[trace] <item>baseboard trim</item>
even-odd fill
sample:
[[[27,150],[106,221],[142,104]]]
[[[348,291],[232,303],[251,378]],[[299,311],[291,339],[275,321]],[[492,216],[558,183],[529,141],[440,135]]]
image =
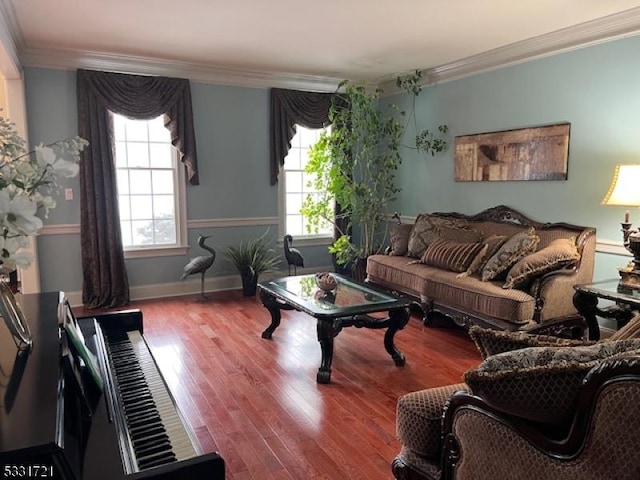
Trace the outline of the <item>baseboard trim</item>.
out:
[[[198,295],[200,292],[200,279],[194,277],[184,281],[159,284],[153,284],[130,287],[130,298],[132,302],[144,300],[172,297],[178,297],[192,295]],[[205,277],[204,287],[205,293],[217,292],[229,290],[237,290],[242,288],[241,280],[239,275]],[[77,307],[82,306],[82,291],[64,292],[72,307]],[[322,267],[318,267],[298,269],[297,273],[301,275],[306,274],[310,274],[323,271],[333,271],[333,266],[326,266]],[[264,281],[289,275],[285,269],[271,274],[260,277],[260,281]]]

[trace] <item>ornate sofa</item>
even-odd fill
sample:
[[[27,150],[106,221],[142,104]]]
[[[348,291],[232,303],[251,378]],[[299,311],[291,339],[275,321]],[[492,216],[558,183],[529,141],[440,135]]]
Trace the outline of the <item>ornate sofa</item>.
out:
[[[465,383],[407,393],[399,398],[397,406],[397,432],[403,447],[391,464],[396,480],[493,480],[538,479],[571,480],[577,478],[591,480],[614,479],[640,479],[640,458],[635,450],[640,443],[640,340],[633,338],[593,343],[534,335],[530,337],[548,338],[547,343],[525,342],[505,348],[510,340],[492,339],[495,354],[489,353],[481,365],[465,374]],[[518,350],[502,352],[510,347]]]
[[[572,301],[574,284],[592,282],[596,240],[595,229],[563,223],[539,223],[506,206],[496,206],[472,216],[455,213],[420,214],[413,225],[405,224],[392,226],[391,247],[387,255],[371,255],[367,261],[367,281],[415,299],[423,310],[425,324],[431,324],[435,313],[444,314],[463,326],[479,325],[508,331],[536,329],[540,332],[558,334],[582,335],[586,326],[583,319],[578,315]]]

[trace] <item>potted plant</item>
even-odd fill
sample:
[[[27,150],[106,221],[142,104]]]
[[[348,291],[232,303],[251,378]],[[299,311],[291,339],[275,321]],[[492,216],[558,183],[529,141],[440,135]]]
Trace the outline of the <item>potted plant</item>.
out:
[[[270,273],[275,271],[280,262],[280,258],[271,247],[267,239],[269,229],[267,229],[264,234],[257,238],[242,242],[237,246],[230,246],[226,248],[225,253],[227,260],[234,264],[241,276],[244,296],[255,296],[257,285],[259,275],[265,273]]]
[[[355,277],[361,279],[364,275],[364,261],[368,255],[378,253],[384,248],[387,234],[386,222],[389,204],[400,190],[395,184],[395,175],[402,162],[401,152],[407,119],[406,113],[394,105],[390,105],[391,111],[388,115],[381,111],[378,102],[381,90],[370,90],[366,84],[342,81],[330,109],[329,117],[332,129],[323,131],[318,142],[312,147],[305,170],[313,179],[308,183],[317,193],[306,197],[300,212],[307,218],[309,233],[317,233],[319,225],[329,221],[336,227],[337,235],[329,250],[333,254],[338,265],[348,265],[353,270],[361,270]],[[427,130],[417,133],[414,148],[434,155],[448,146],[443,136],[447,131],[447,126],[441,125],[436,134]],[[396,84],[414,98],[412,112],[415,116],[415,99],[421,90],[421,73],[417,71],[411,75],[399,78]],[[334,204],[340,205],[339,214],[334,211]]]

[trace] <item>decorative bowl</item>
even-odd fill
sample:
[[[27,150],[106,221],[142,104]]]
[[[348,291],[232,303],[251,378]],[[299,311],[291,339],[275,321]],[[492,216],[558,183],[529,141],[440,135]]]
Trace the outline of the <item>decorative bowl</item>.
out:
[[[318,287],[322,290],[326,292],[334,290],[337,286],[337,281],[335,277],[331,273],[325,272],[320,272],[315,274],[315,280]]]

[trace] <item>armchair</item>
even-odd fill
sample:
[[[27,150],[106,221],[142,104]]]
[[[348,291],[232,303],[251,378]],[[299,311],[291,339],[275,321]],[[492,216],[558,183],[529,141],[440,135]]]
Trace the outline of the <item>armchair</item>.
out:
[[[436,480],[445,479],[470,480],[559,479],[640,479],[640,456],[636,454],[640,441],[640,339],[598,342],[574,347],[561,346],[529,348],[488,356],[480,366],[465,374],[465,383],[408,393],[398,399],[397,430],[403,447],[392,463],[392,470],[397,480]],[[498,372],[500,366],[514,367],[511,373]],[[558,406],[550,412],[549,401]]]

